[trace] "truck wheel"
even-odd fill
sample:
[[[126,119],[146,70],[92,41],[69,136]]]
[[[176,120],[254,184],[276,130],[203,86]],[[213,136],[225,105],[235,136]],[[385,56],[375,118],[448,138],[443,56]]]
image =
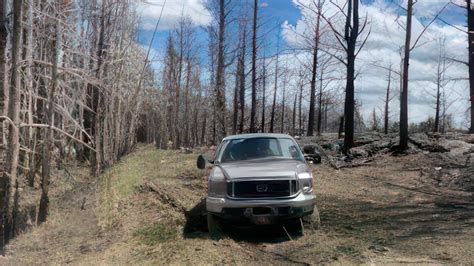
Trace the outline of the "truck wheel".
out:
[[[322,162],[321,157],[322,156],[317,155],[319,156],[315,156],[314,159],[314,163],[316,164],[320,164]]]
[[[308,225],[309,229],[313,230],[317,230],[319,229],[321,224],[319,210],[318,210],[316,205],[315,204],[313,211],[313,213],[307,216],[303,217],[303,221],[305,221]]]
[[[216,240],[217,241],[221,239],[222,234],[222,230],[219,222],[213,214],[209,213],[207,215],[207,221],[208,231],[210,236],[212,240]]]

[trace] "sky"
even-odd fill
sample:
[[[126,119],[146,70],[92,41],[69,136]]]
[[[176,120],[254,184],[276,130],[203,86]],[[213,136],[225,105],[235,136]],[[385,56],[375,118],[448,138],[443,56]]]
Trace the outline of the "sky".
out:
[[[450,0],[418,0],[414,8],[413,37],[412,44],[434,16],[443,10],[438,19],[428,28],[419,41],[419,46],[413,50],[410,63],[409,106],[409,122],[421,122],[434,115],[434,100],[436,73],[439,55],[440,39],[444,39],[446,50],[446,57],[467,62],[467,43],[465,10],[455,4],[462,5],[464,0],[452,0],[453,4],[447,4]],[[370,34],[356,61],[357,74],[356,85],[356,97],[361,104],[361,110],[364,117],[368,118],[374,109],[380,114],[383,107],[383,99],[387,85],[387,67],[391,65],[396,72],[400,70],[400,48],[404,42],[405,31],[402,27],[406,20],[402,7],[406,7],[406,0],[361,0],[360,15],[367,18]],[[313,0],[260,0],[259,20],[262,25],[261,32],[266,55],[271,57],[276,51],[277,35],[281,36],[281,46],[283,50],[292,51],[281,57],[282,63],[287,67],[297,69],[302,61],[310,58],[301,49],[291,50],[291,48],[304,48],[304,42],[299,35],[309,30],[308,26],[314,21],[314,15],[298,4],[310,4]],[[160,60],[163,56],[166,38],[182,15],[189,16],[196,26],[197,37],[196,44],[202,47],[200,56],[203,63],[206,59],[207,34],[203,28],[211,22],[212,17],[206,9],[202,0],[167,0],[155,39],[152,45],[152,54],[155,59],[153,65],[158,72],[161,66]],[[465,128],[467,121],[468,97],[467,69],[465,65],[449,60],[445,78],[452,80],[445,85],[449,107],[447,111],[455,117],[456,125]],[[149,44],[153,34],[153,30],[162,8],[163,0],[148,0],[138,6],[142,19],[139,31],[139,41],[145,48]],[[391,105],[391,120],[396,121],[398,117],[399,100],[398,102],[399,78],[395,72],[392,82],[393,98]],[[324,6],[326,14],[334,14],[338,16],[336,7],[327,0]],[[343,65],[335,65],[335,69],[342,77],[345,73]],[[344,0],[332,0],[337,3]],[[342,82],[338,82],[336,86],[341,86]],[[244,3],[246,0],[235,0]],[[327,32],[329,37],[333,32]]]

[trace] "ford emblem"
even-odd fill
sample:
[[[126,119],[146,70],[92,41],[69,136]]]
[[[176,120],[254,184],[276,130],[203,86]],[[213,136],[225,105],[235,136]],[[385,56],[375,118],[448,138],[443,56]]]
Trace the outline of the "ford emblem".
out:
[[[256,186],[256,191],[260,193],[267,192],[268,190],[268,186],[265,184],[260,184]]]

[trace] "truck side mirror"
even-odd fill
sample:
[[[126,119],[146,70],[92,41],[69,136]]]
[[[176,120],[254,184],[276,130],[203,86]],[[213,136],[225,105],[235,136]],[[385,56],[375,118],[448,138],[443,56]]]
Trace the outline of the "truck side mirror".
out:
[[[197,168],[201,169],[205,169],[206,167],[207,160],[205,159],[203,155],[199,155],[197,159]]]
[[[316,153],[316,148],[315,146],[310,144],[311,145],[304,145],[303,150],[304,154],[308,154],[311,155]]]
[[[312,163],[315,164],[321,163],[321,156],[319,152],[317,150],[315,145],[305,145],[303,148],[303,150],[304,156],[307,161]]]

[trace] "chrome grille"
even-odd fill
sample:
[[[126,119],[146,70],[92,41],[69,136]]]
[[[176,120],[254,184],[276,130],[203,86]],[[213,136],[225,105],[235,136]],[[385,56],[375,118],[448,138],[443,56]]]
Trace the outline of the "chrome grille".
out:
[[[250,180],[248,181],[237,181],[231,182],[228,187],[228,192],[229,196],[237,198],[255,198],[288,197],[296,193],[297,189],[297,185],[296,180]]]

